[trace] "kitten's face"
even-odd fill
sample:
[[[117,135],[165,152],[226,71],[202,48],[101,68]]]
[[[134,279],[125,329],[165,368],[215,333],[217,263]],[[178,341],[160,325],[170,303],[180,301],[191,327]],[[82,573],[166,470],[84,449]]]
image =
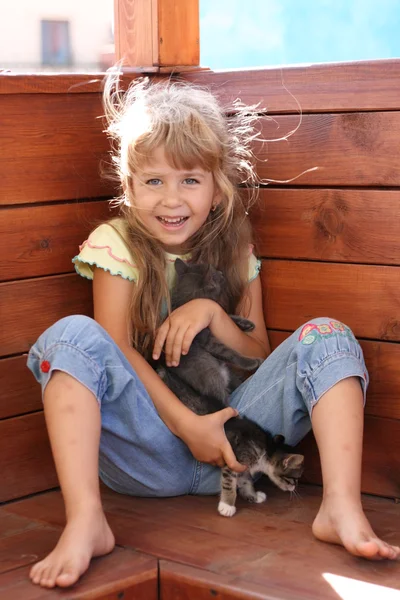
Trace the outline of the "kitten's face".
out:
[[[187,264],[178,258],[175,262],[175,269],[177,273],[177,281],[175,287],[175,292],[182,304],[191,300],[198,298],[205,298],[218,301],[224,285],[225,279],[223,274],[211,265],[195,264]]]
[[[303,472],[304,466],[304,456],[297,454],[291,454],[279,451],[274,454],[270,461],[274,476],[274,481],[279,488],[285,491],[294,491]]]

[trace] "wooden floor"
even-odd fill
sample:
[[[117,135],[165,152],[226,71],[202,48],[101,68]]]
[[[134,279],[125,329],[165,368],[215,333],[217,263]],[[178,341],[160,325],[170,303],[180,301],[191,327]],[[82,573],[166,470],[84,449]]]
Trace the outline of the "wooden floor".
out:
[[[183,497],[168,499],[141,499],[118,495],[105,489],[103,493],[104,503],[111,527],[116,535],[117,547],[111,555],[94,560],[89,571],[78,584],[69,590],[45,590],[32,585],[27,578],[30,565],[50,551],[56,542],[64,522],[62,499],[58,490],[0,506],[0,600],[37,600],[42,598],[152,600],[236,599],[293,600],[355,600],[369,598],[380,600],[400,599],[400,562],[370,562],[350,556],[341,548],[316,541],[312,536],[310,526],[320,501],[321,488],[305,486],[300,489],[301,498],[290,499],[288,495],[268,487],[268,503],[263,505],[249,505],[239,500],[237,515],[231,519],[221,517],[216,513],[216,497]],[[364,506],[374,528],[385,540],[400,543],[400,505],[392,501],[365,495]]]

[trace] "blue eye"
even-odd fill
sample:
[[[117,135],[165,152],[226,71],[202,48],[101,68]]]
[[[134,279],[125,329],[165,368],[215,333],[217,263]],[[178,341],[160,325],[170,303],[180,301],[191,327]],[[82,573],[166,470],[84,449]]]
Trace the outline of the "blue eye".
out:
[[[156,178],[154,178],[146,181],[146,185],[156,186],[161,184],[162,183],[160,179]]]
[[[183,181],[186,183],[190,185],[196,184],[199,183],[197,179],[191,178],[187,178]]]

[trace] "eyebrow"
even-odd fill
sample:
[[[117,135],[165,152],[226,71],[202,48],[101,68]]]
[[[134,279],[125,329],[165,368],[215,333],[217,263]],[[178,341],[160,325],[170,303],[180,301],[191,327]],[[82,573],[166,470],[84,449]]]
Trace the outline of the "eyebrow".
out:
[[[204,177],[205,175],[206,174],[202,172],[193,170],[195,171],[182,171],[182,175],[188,177]],[[144,177],[155,178],[159,177],[163,177],[166,175],[165,173],[149,172],[142,171],[141,174]]]

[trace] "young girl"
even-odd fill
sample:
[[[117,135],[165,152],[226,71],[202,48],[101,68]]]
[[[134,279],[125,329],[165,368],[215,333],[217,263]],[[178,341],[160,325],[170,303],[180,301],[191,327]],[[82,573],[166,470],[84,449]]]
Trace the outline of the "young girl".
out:
[[[313,534],[322,541],[343,544],[350,553],[368,558],[397,558],[400,549],[377,539],[363,513],[360,497],[360,480],[364,398],[368,379],[361,349],[349,328],[329,318],[315,319],[301,327],[271,354],[264,321],[258,263],[251,250],[251,235],[244,198],[237,193],[237,183],[255,181],[249,144],[254,137],[255,117],[238,106],[236,116],[228,119],[211,93],[188,85],[135,83],[124,97],[112,92],[113,81],[108,82],[105,93],[110,135],[116,140],[116,162],[123,192],[120,217],[95,229],[73,260],[78,274],[93,280],[94,320],[80,315],[63,318],[44,333],[30,351],[28,365],[43,387],[45,416],[66,509],[67,525],[54,551],[31,569],[31,581],[44,587],[71,586],[88,567],[91,557],[110,553],[115,541],[103,512],[99,493],[98,468],[102,480],[116,492],[141,496],[170,496],[184,494],[216,494],[219,488],[219,468],[226,464],[239,473],[244,467],[237,462],[224,433],[223,423],[239,412],[275,434],[283,434],[289,444],[296,445],[313,426],[321,458],[324,485],[323,500],[313,525]],[[171,393],[148,363],[164,351],[168,365],[174,366],[189,349],[194,336],[207,326],[220,341],[248,356],[267,358],[259,369],[232,394],[229,407],[216,414],[196,416]],[[177,255],[186,260],[211,263],[225,273],[231,297],[230,312],[244,315],[256,324],[253,333],[243,333],[214,301],[195,299],[168,315],[168,301]]]

